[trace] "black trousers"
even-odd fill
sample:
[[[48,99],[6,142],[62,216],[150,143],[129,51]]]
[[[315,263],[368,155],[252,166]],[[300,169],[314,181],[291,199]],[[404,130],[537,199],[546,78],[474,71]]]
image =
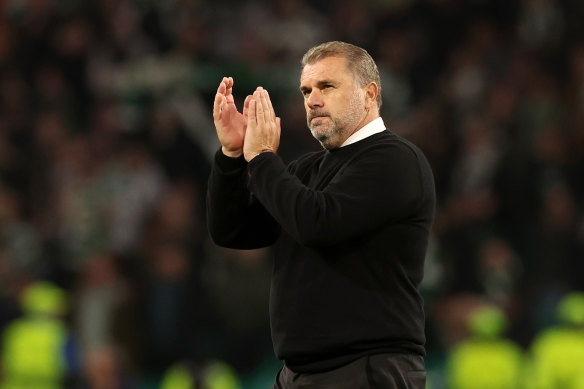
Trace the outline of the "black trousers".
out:
[[[339,389],[425,389],[426,375],[423,357],[417,355],[401,354],[378,354],[360,358],[346,365],[330,371],[314,373],[296,373],[284,366],[278,373],[273,389],[326,389],[330,388]]]

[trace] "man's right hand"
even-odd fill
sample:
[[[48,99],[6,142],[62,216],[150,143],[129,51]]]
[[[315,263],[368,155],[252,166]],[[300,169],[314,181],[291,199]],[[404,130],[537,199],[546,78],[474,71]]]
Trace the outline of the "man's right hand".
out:
[[[213,113],[214,122],[219,140],[222,146],[222,152],[227,156],[236,158],[243,154],[243,147],[247,123],[247,113],[251,96],[247,96],[244,103],[243,113],[238,112],[235,104],[232,92],[234,82],[232,77],[224,77],[219,86],[214,100]]]

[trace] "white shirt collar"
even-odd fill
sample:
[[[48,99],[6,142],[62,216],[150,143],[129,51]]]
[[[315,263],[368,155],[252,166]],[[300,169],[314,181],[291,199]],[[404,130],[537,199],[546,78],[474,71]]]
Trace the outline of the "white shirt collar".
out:
[[[354,143],[364,139],[370,136],[383,131],[386,129],[385,125],[381,117],[378,117],[354,133],[342,143],[340,147],[343,147]]]

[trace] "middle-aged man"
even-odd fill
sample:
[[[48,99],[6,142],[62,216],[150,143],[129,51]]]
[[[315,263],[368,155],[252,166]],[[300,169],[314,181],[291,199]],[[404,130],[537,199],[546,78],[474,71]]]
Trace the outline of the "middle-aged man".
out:
[[[342,42],[328,42],[310,49],[303,57],[300,84],[310,130],[323,147],[322,151],[307,154],[286,166],[276,153],[280,138],[280,118],[276,117],[267,91],[260,87],[244,101],[243,113],[237,111],[232,92],[233,78],[222,78],[214,101],[213,116],[221,148],[216,155],[208,187],[208,225],[211,236],[218,245],[239,249],[249,249],[274,245],[274,263],[270,299],[270,318],[275,354],[284,362],[273,388],[425,388],[424,313],[418,288],[423,276],[424,260],[435,207],[435,192],[431,168],[417,147],[388,130],[379,115],[381,102],[379,73],[373,60],[364,49]]]

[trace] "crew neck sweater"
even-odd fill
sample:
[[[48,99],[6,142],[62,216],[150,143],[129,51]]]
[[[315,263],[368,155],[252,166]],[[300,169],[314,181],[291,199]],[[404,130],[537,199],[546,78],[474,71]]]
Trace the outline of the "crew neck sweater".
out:
[[[274,245],[274,258],[270,297],[270,321],[275,354],[294,372],[318,372],[341,366],[365,355],[384,353],[404,353],[424,355],[424,318],[423,303],[418,287],[423,277],[424,260],[435,207],[434,183],[430,167],[422,152],[414,144],[386,130],[341,148],[308,153],[287,166],[275,153],[263,152],[248,163],[242,158],[228,158],[218,150],[209,180],[207,201],[208,227],[213,241],[221,246],[239,249],[249,249]]]

